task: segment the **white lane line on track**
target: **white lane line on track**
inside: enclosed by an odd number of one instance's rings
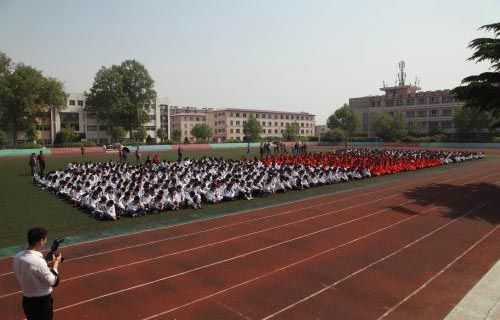
[[[165,311],[142,319],[143,320],[147,320],[155,318],[170,313],[179,309],[184,308],[201,301],[208,299],[236,288],[269,276],[287,269],[298,264],[308,261],[316,257],[333,251],[340,247],[345,246],[354,242],[358,241],[371,235],[392,227],[393,226],[417,217],[418,216],[412,216],[392,225],[387,226],[372,233],[364,236],[357,239],[352,240],[337,247],[334,247],[310,257],[304,259],[277,269],[273,271],[263,275],[250,279],[246,281],[233,286],[222,290],[201,298],[191,301],[185,304]],[[488,204],[483,204],[468,212],[471,213],[487,205]],[[431,211],[437,207],[434,207],[420,213],[423,213]],[[420,239],[427,237],[432,233],[438,231],[436,230],[428,234]],[[343,281],[348,278],[345,278],[340,280]],[[353,275],[351,273],[351,278]],[[494,200],[492,199],[490,202]]]
[[[73,277],[63,279],[61,282],[64,282],[78,279],[106,272],[152,261],[162,259],[166,257],[172,256],[205,248],[228,242],[246,237],[291,225],[333,214],[333,213],[342,212],[354,208],[385,199],[391,198],[399,195],[399,193],[393,195],[367,202],[364,202],[353,206],[331,211],[325,213],[299,220],[261,230],[214,242],[200,246],[187,249],[162,255],[125,264],[88,273]],[[334,227],[357,221],[391,209],[387,208],[365,216],[344,222],[343,224],[332,226]],[[21,291],[15,291],[4,295],[0,295],[0,299],[21,293]],[[414,200],[410,200],[397,205],[402,206],[416,201]],[[441,181],[446,182],[458,179],[459,178],[452,178]],[[481,176],[481,179],[494,175],[490,174],[485,176]],[[467,183],[470,183],[480,179],[480,178],[476,178]]]
[[[171,256],[197,250],[213,246],[260,233],[279,228],[322,217],[322,216],[329,215],[333,213],[340,212],[373,202],[397,196],[399,194],[395,194],[390,196],[367,202],[353,206],[337,210],[327,212],[319,215],[280,225],[270,228],[230,238],[196,247],[162,255],[147,259],[136,261],[126,264],[119,265],[114,267],[108,268],[77,276],[64,279],[60,282],[64,282],[78,279],[106,272],[131,266],[160,259]],[[365,216],[353,220],[349,220],[339,225],[334,225],[333,227],[339,226],[360,220],[385,211],[390,210],[390,207]],[[21,290],[1,295],[0,299],[15,295],[21,293]],[[415,202],[413,199],[399,204],[399,206]],[[448,182],[459,178],[451,178],[441,181],[444,182]],[[493,173],[485,176],[481,176],[482,179],[494,175]],[[480,179],[479,177],[468,182],[470,183]],[[471,176],[476,174],[471,174]]]
[[[296,240],[304,238],[323,232],[336,228],[342,225],[347,224],[353,222],[351,221],[346,222],[332,226],[304,235],[278,243],[262,248],[242,254],[226,259],[202,266],[188,270],[175,274],[157,279],[141,284],[112,292],[92,298],[59,308],[55,310],[56,312],[62,310],[70,308],[100,299],[143,287],[156,283],[180,276],[200,270],[208,268],[212,266],[217,265],[251,255],[255,253],[270,249]],[[370,216],[380,213],[379,211],[383,211],[390,210],[386,208],[378,211],[369,215]],[[422,212],[422,213],[430,211],[436,208],[438,208],[435,206],[429,209]],[[354,220],[360,220],[368,216],[358,218]],[[260,276],[257,278],[261,278],[264,276]],[[484,203],[481,207],[485,205]],[[447,223],[446,225],[451,224]]]
[[[364,267],[359,269],[345,277],[337,281],[332,284],[327,286],[320,290],[315,292],[276,312],[262,319],[263,320],[267,320],[272,318],[279,314],[280,314],[320,294],[349,279],[379,263],[382,262],[399,253],[419,242],[427,238],[433,234],[454,223],[460,219],[490,204],[496,200],[496,196],[485,203],[478,206],[472,209],[447,223],[428,234],[410,243],[386,256],[371,263]]]
[[[178,236],[165,238],[110,250],[99,252],[93,254],[85,255],[75,258],[65,260],[66,263],[111,253],[117,252],[167,241],[175,240],[205,233],[234,226],[267,219],[286,214],[296,212],[342,201],[350,200],[359,196],[357,195],[341,199],[337,199],[319,204],[290,210],[257,218],[231,224],[220,226]],[[434,180],[435,176],[424,178],[411,182],[396,186],[389,187],[382,190],[376,190],[363,194],[368,195],[383,191],[387,191],[393,189],[413,184],[420,183],[427,180]],[[314,200],[318,198],[330,196],[344,192],[337,193],[304,199],[278,205],[276,206],[281,206],[310,200]],[[170,228],[185,225],[183,224],[178,224],[178,225],[142,231],[145,232]],[[184,224],[208,221],[224,217],[224,216],[196,221],[192,221]],[[255,209],[240,213],[249,213],[260,210],[270,208],[270,207]],[[461,178],[471,176],[469,175],[459,177],[445,180],[443,181],[452,181]],[[0,273],[0,278],[4,276],[12,275],[13,271],[1,274]],[[372,186],[346,190],[345,192],[353,191],[365,188],[369,188]],[[473,175],[489,171],[489,169],[485,169],[485,170],[471,174]],[[95,241],[105,240],[103,238]],[[110,237],[106,239],[111,239],[115,237]],[[65,248],[70,247],[72,245],[64,247]],[[123,234],[116,237],[124,236]],[[134,235],[132,233],[127,235]],[[0,296],[1,298],[5,296]]]
[[[143,233],[168,229],[190,224],[201,223],[224,218],[238,214],[247,214],[276,207],[318,199],[360,190],[379,187],[387,184],[391,184],[391,182],[382,182],[382,183],[339,191],[305,198],[293,201],[252,209],[238,211],[220,216],[204,219],[186,222],[168,226],[133,232],[87,241],[72,244],[61,247],[62,248],[69,248],[101,241],[113,239],[121,237],[131,236]],[[117,249],[71,259],[65,260],[67,262],[97,255],[104,254],[127,249],[128,248],[134,248],[133,247],[127,247],[123,249]],[[450,169],[449,171],[438,173],[438,176],[449,174],[456,170],[460,169],[460,167]],[[414,183],[436,178],[436,176],[430,176],[432,177],[417,179]],[[13,258],[13,256],[0,258],[0,261]],[[11,274],[14,272],[9,272],[7,273],[0,274],[0,277]],[[463,163],[471,165],[477,163],[473,162]],[[375,192],[379,192],[381,190],[376,190],[367,194],[371,194]],[[398,186],[401,187],[412,183],[409,183]],[[392,189],[396,187],[391,187],[384,190]],[[495,162],[495,160],[489,160],[488,165],[491,161]],[[161,239],[158,241],[167,240],[169,239]],[[212,229],[206,229],[206,231],[211,231]],[[448,165],[443,165],[439,167],[444,167]],[[147,243],[137,245],[147,245]],[[405,173],[410,173],[410,171],[406,171]],[[422,170],[429,169],[431,168],[425,168]],[[191,234],[187,234],[186,236],[193,235]],[[205,230],[200,231],[205,233]],[[213,229],[215,230],[219,228],[219,227]],[[253,220],[249,220],[250,223]]]
[[[376,320],[383,319],[404,303],[410,299],[430,284],[433,281],[447,270],[454,264],[463,257],[480,243],[488,237],[500,227],[500,225],[497,225],[485,235],[468,248],[461,254],[448,264],[442,269],[430,278],[422,285],[395,305],[388,310]]]

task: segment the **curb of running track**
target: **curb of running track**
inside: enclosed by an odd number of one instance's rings
[[[500,259],[464,297],[443,320],[460,320],[464,319],[475,320],[487,320],[500,319]]]
[[[234,208],[216,208],[211,212],[203,212],[203,217],[187,215],[176,217],[174,220],[165,215],[165,221],[159,221],[151,223],[147,223],[108,230],[87,233],[79,235],[65,237],[64,246],[74,245],[82,243],[96,241],[111,237],[115,237],[159,229],[182,225],[192,223],[198,221],[209,220],[253,211],[312,199],[323,196],[343,193],[379,185],[383,185],[398,181],[414,176],[425,176],[447,171],[453,169],[477,164],[477,162],[487,162],[497,160],[497,157],[488,157],[482,160],[468,161],[454,164],[428,168],[415,171],[404,172],[366,179],[357,180],[344,183],[313,188],[301,191],[291,191],[297,192],[294,196],[292,201],[284,201],[281,197],[273,196],[266,198],[259,198],[255,200],[267,199],[265,202],[253,201],[250,203],[251,207],[246,207],[239,210],[234,210]],[[26,247],[22,244],[0,248],[0,259],[10,257]],[[192,213],[196,213],[198,211],[187,209],[183,209]]]

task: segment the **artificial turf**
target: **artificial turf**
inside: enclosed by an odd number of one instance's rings
[[[114,235],[176,224],[199,219],[205,219],[227,214],[303,199],[318,195],[343,191],[370,185],[386,183],[411,176],[432,174],[458,166],[467,166],[474,162],[469,162],[411,172],[402,173],[375,178],[296,191],[248,201],[244,200],[228,202],[215,205],[204,204],[202,209],[198,210],[186,209],[173,212],[169,211],[157,214],[140,217],[134,219],[125,218],[115,222],[95,220],[84,212],[63,201],[51,193],[41,189],[33,184],[29,173],[28,158],[12,157],[0,158],[0,175],[1,179],[0,190],[0,256],[8,256],[13,254],[26,243],[25,236],[28,229],[33,226],[42,226],[48,229],[50,238],[63,236],[67,238],[65,245]],[[67,163],[72,161],[83,162],[87,161],[100,162],[118,159],[116,154],[104,155],[66,156],[47,156],[47,170],[59,169],[64,167]],[[215,157],[223,157],[227,159],[238,159],[242,156],[258,156],[258,150],[252,150],[250,154],[246,154],[246,149],[224,149],[208,151],[184,151],[184,157],[197,158],[202,156]],[[178,154],[174,151],[160,153],[160,158],[175,161]],[[128,162],[136,163],[133,155]],[[148,153],[143,153],[144,160]],[[323,148],[315,150],[327,150]]]

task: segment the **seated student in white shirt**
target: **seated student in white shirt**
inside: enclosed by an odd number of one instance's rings
[[[190,191],[192,192],[185,192],[183,193],[184,207],[189,208],[198,209],[202,207],[198,204],[202,202],[197,200],[199,199],[198,198],[194,191]],[[200,199],[201,201],[201,196]],[[193,198],[194,196],[194,200]]]
[[[274,185],[274,192],[277,193],[286,193],[287,191],[285,185],[282,181],[281,179],[277,179]]]
[[[251,189],[246,186],[244,180],[241,180],[237,186],[236,191],[237,192],[236,197],[241,198],[247,199],[248,200],[252,200],[253,198]]]
[[[126,209],[128,205],[131,201],[130,192],[128,191],[126,191],[123,196],[120,197],[118,201],[115,202],[116,207],[120,216],[126,214]]]
[[[161,192],[154,198],[150,205],[150,209],[152,213],[157,213],[163,211],[165,208],[165,206],[163,198],[163,192]]]
[[[218,203],[222,201],[223,197],[220,193],[217,188],[213,183],[212,185],[206,194],[207,202],[210,203]]]
[[[178,185],[174,191],[172,195],[172,201],[174,205],[178,208],[182,208],[183,206],[183,199],[184,201],[182,194],[182,187]]]
[[[154,198],[153,194],[152,196],[149,189],[145,189],[143,195],[141,199],[141,201],[146,209],[148,209],[150,205]]]
[[[95,214],[93,213],[97,210],[99,201],[100,200],[98,191],[93,191],[92,195],[89,202],[88,208],[91,214]]]
[[[223,190],[223,199],[226,201],[230,201],[235,199],[235,192],[233,188],[234,187],[234,183],[232,181],[230,182],[229,182]]]
[[[105,196],[102,196],[96,206],[96,208],[93,213],[93,216],[97,218],[102,218],[104,214],[107,209],[106,205],[108,200],[107,199]]]
[[[174,190],[173,188],[169,188],[167,194],[165,194],[163,198],[164,202],[164,208],[167,210],[178,210],[179,208],[179,206],[176,202],[174,205]]]
[[[101,218],[105,220],[110,220],[115,221],[119,218],[116,214],[114,201],[112,200],[108,200],[104,209],[104,210],[101,215]]]
[[[274,192],[275,185],[270,176],[266,181],[266,182],[263,183],[262,194],[264,196],[272,195]]]
[[[70,194],[71,198],[70,200],[73,204],[77,204],[80,203],[83,194],[82,187],[80,186],[76,186],[72,191]]]
[[[135,195],[133,201],[129,203],[126,209],[128,214],[132,216],[133,217],[135,217],[140,214],[143,214],[144,207],[142,204],[138,195]]]

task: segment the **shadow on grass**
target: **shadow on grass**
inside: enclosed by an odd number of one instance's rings
[[[404,192],[404,194],[409,200],[413,200],[419,205],[424,207],[431,206],[437,206],[449,208],[443,215],[450,218],[456,218],[462,215],[467,211],[463,199],[464,198],[477,200],[479,198],[484,199],[485,202],[496,196],[500,195],[500,186],[489,183],[484,182],[462,185],[453,185],[441,183],[434,183],[412,189]],[[477,210],[466,216],[466,218],[473,219],[480,219],[488,222],[492,224],[496,224],[500,223],[500,209],[494,210]],[[419,213],[405,207],[399,206],[395,206],[391,209],[404,214],[414,215]]]

